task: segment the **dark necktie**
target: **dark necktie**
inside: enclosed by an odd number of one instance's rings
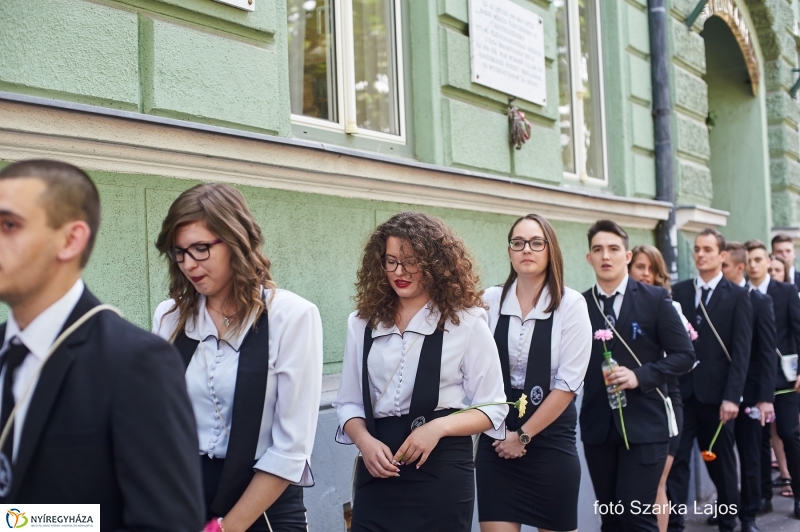
[[[3,381],[2,408],[0,412],[0,431],[4,428],[15,405],[15,400],[13,392],[13,375],[18,368],[29,353],[29,349],[23,344],[19,344],[11,343],[4,357],[4,362],[5,372]],[[10,463],[12,462],[14,433],[14,426],[12,424],[9,434],[3,446],[2,453],[6,456]]]
[[[612,326],[616,326],[616,314],[614,310],[614,302],[618,294],[616,291],[612,296],[599,295],[599,299],[603,302],[603,312]]]
[[[705,287],[701,289],[701,293],[700,300],[701,304],[698,304],[696,308],[696,324],[699,326],[702,322],[704,318],[703,312],[701,307],[707,304],[708,296],[711,291],[711,287]]]

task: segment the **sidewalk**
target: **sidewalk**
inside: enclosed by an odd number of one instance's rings
[[[763,516],[757,518],[756,523],[761,532],[797,532],[800,528],[800,520],[797,520],[792,517],[793,507],[793,499],[780,496],[776,489],[773,499],[774,511]],[[706,525],[706,516],[698,515],[692,515],[691,512],[687,515],[685,532],[716,532],[717,527]]]

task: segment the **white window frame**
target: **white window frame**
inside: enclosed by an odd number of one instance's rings
[[[564,171],[564,177],[568,179],[594,185],[608,185],[608,175],[607,138],[605,126],[604,68],[602,58],[603,54],[600,15],[600,0],[585,0],[593,3],[593,21],[597,37],[596,49],[599,74],[599,93],[596,100],[600,106],[600,121],[599,125],[602,142],[602,151],[603,179],[589,176],[586,171],[586,154],[583,123],[584,119],[583,96],[586,88],[582,85],[581,66],[580,28],[578,0],[565,0],[569,52],[571,88],[572,127],[575,173]]]
[[[371,130],[358,127],[357,121],[353,19],[352,15],[353,11],[352,0],[330,0],[334,10],[333,24],[334,54],[336,69],[336,105],[338,122],[295,114],[291,114],[292,123],[350,135],[354,137],[360,137],[406,145],[406,134],[402,24],[401,0],[392,0],[394,5],[395,58],[398,107],[398,122],[400,133],[396,135]]]

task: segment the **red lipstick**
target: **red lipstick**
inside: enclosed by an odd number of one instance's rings
[[[195,277],[190,277],[190,279],[193,283],[197,283],[201,281],[205,278],[204,274],[203,276]]]
[[[412,282],[406,280],[400,279],[398,279],[394,281],[394,282],[397,287],[402,289],[408,287],[411,283]]]

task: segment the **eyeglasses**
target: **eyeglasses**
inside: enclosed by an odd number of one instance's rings
[[[210,256],[210,248],[215,245],[223,242],[220,238],[207,243],[197,243],[192,245],[187,248],[173,247],[168,249],[167,253],[171,260],[176,263],[180,263],[184,262],[186,253],[194,260],[199,262],[207,260]]]
[[[408,260],[404,262],[400,262],[392,258],[384,257],[382,261],[382,268],[387,272],[394,272],[397,270],[398,266],[402,266],[403,270],[407,273],[412,274],[419,272],[419,266],[417,262]]]
[[[548,242],[547,240],[543,239],[534,239],[530,240],[518,239],[513,239],[509,241],[509,248],[513,251],[523,251],[526,244],[529,245],[530,249],[535,252],[539,252],[544,250]]]

